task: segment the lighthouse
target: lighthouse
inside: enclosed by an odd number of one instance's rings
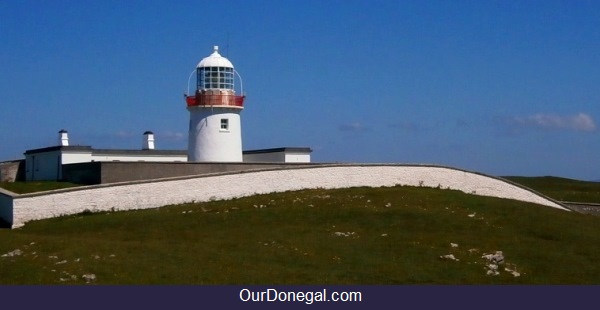
[[[213,53],[199,62],[195,70],[197,85],[194,95],[185,94],[185,98],[188,110],[190,114],[188,142],[188,162],[243,162],[240,113],[243,109],[244,95],[236,95],[234,88],[234,78],[237,73],[229,60],[219,54],[218,46],[214,46]]]

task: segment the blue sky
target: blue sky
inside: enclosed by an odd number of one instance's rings
[[[242,77],[246,100],[242,118],[244,149],[296,146],[312,147],[314,162],[422,163],[447,165],[494,175],[559,176],[587,180],[600,179],[600,1],[334,1],[330,0],[230,1],[65,1],[24,1],[0,1],[0,160],[21,158],[24,150],[57,144],[58,130],[68,129],[72,144],[91,145],[97,148],[141,148],[142,132],[152,129],[159,149],[187,149],[188,114],[183,99],[189,75],[199,61],[211,53],[213,45],[219,45],[221,54],[231,60]]]

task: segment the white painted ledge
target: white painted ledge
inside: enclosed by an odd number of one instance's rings
[[[146,209],[181,203],[228,199],[267,193],[316,188],[332,189],[364,186],[375,187],[401,185],[435,187],[458,190],[472,194],[525,201],[568,211],[570,210],[556,201],[526,188],[498,178],[452,168],[435,166],[368,164],[370,165],[326,165],[304,166],[295,168],[239,172],[124,183],[108,184],[24,195],[13,197],[12,208],[12,228],[20,227],[29,221],[80,213],[86,210],[97,211]]]

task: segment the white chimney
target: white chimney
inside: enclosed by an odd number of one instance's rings
[[[68,132],[65,130],[63,129],[59,131],[59,145],[62,146],[68,146],[69,144],[68,136]]]
[[[153,150],[155,149],[154,140],[154,136],[153,132],[149,131],[145,131],[147,132],[144,132],[143,146],[143,150]]]

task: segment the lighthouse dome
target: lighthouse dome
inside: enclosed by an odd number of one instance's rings
[[[199,62],[197,66],[198,68],[207,67],[222,67],[233,68],[233,66],[231,62],[226,58],[221,56],[218,51],[218,46],[214,46],[214,51],[210,56],[206,57]]]

